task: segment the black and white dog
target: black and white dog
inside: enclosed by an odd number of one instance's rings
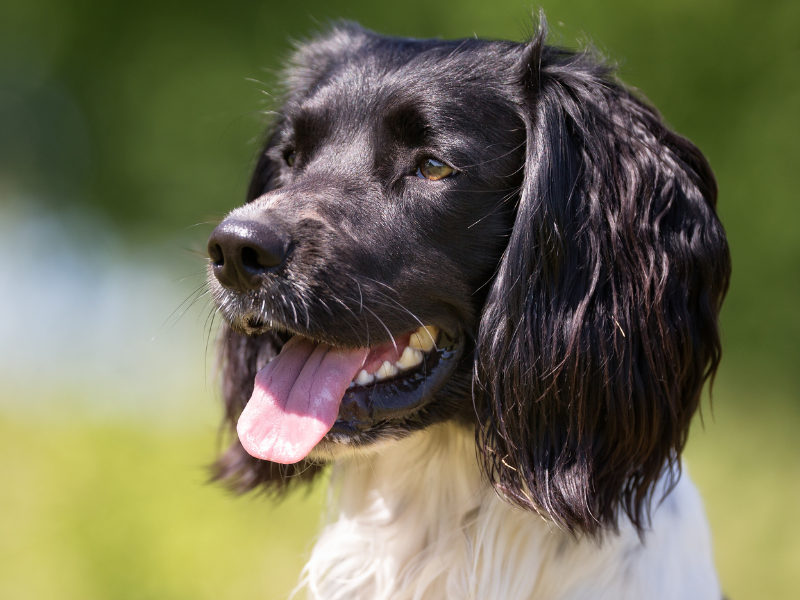
[[[286,93],[257,164],[246,204],[230,213],[209,237],[209,282],[225,324],[222,331],[222,380],[228,420],[239,436],[215,465],[215,476],[241,491],[263,488],[280,494],[332,464],[338,516],[322,531],[303,578],[311,598],[340,599],[624,600],[720,599],[708,528],[698,493],[681,469],[680,455],[705,382],[717,369],[721,352],[717,318],[731,272],[725,233],[715,211],[717,188],[710,167],[696,146],[668,129],[655,109],[619,81],[598,55],[547,45],[544,23],[529,43],[471,39],[448,41],[387,38],[346,23],[297,48],[286,74]]]

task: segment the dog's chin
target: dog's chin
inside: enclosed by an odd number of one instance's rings
[[[330,434],[326,435],[307,457],[309,461],[320,464],[352,458],[368,458],[377,454],[393,444],[414,434],[417,430],[405,427],[396,427],[391,430],[386,430],[374,432],[367,436],[361,435],[350,435]]]

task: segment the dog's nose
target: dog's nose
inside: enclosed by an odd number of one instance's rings
[[[273,226],[257,221],[226,220],[211,233],[208,244],[208,253],[212,263],[212,270],[222,285],[242,291],[258,289],[262,283],[263,275],[276,269],[282,264],[287,254],[288,242]]]

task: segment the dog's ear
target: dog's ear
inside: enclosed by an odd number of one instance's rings
[[[282,346],[281,340],[272,332],[257,336],[248,336],[234,331],[224,322],[219,331],[219,369],[224,406],[223,435],[232,439],[231,443],[212,466],[212,480],[223,482],[232,490],[242,493],[258,488],[276,495],[280,495],[291,489],[295,484],[312,480],[323,467],[306,461],[290,465],[278,464],[253,457],[244,450],[237,436],[236,427],[239,418],[253,392],[256,373],[279,352]],[[247,192],[247,203],[252,201],[276,187],[277,168],[270,152],[274,143],[274,136],[270,135],[260,155]]]
[[[705,381],[716,372],[721,353],[717,317],[730,277],[730,259],[723,228],[715,212],[717,186],[709,166],[696,146],[667,129],[657,112],[615,80],[612,70],[590,52],[577,53],[545,45],[546,29],[543,22],[535,38],[522,49],[518,77],[520,116],[527,130],[525,165],[514,227],[482,316],[476,354],[476,403],[480,420],[478,432],[483,466],[495,488],[512,503],[541,513],[569,532],[597,534],[603,526],[614,528],[623,510],[640,532],[646,527],[655,483],[664,474],[673,482],[680,473],[679,457]]]

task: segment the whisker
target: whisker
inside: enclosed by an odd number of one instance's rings
[[[392,341],[392,344],[396,352],[398,352],[396,343],[394,337],[389,329],[380,317],[369,308],[365,306],[364,308],[373,315],[373,316],[384,329],[389,337]]]
[[[495,214],[498,211],[505,207],[506,203],[516,197],[520,190],[519,188],[515,188],[511,189],[508,189],[509,193],[505,195],[495,207],[488,213],[467,227],[467,229],[470,229],[479,223],[484,219]]]
[[[387,294],[378,290],[374,291],[379,294],[396,305],[399,308],[409,315],[423,328],[424,324],[420,318],[401,303]],[[366,276],[359,276],[361,277],[386,288],[397,295],[398,293],[393,287],[385,283]]]
[[[155,339],[158,334],[162,331],[165,326],[169,323],[170,327],[174,327],[177,322],[183,317],[199,298],[200,298],[206,294],[203,290],[206,286],[206,282],[203,281],[176,307],[158,328],[152,339]],[[176,315],[183,307],[183,311]]]
[[[525,146],[526,142],[524,141],[519,144],[513,148],[503,154],[498,155],[490,158],[484,161],[466,165],[461,166],[457,165],[456,166],[464,169],[477,166],[482,166],[493,162],[508,156],[519,150],[521,148]],[[487,150],[493,147],[495,144],[488,146]]]

